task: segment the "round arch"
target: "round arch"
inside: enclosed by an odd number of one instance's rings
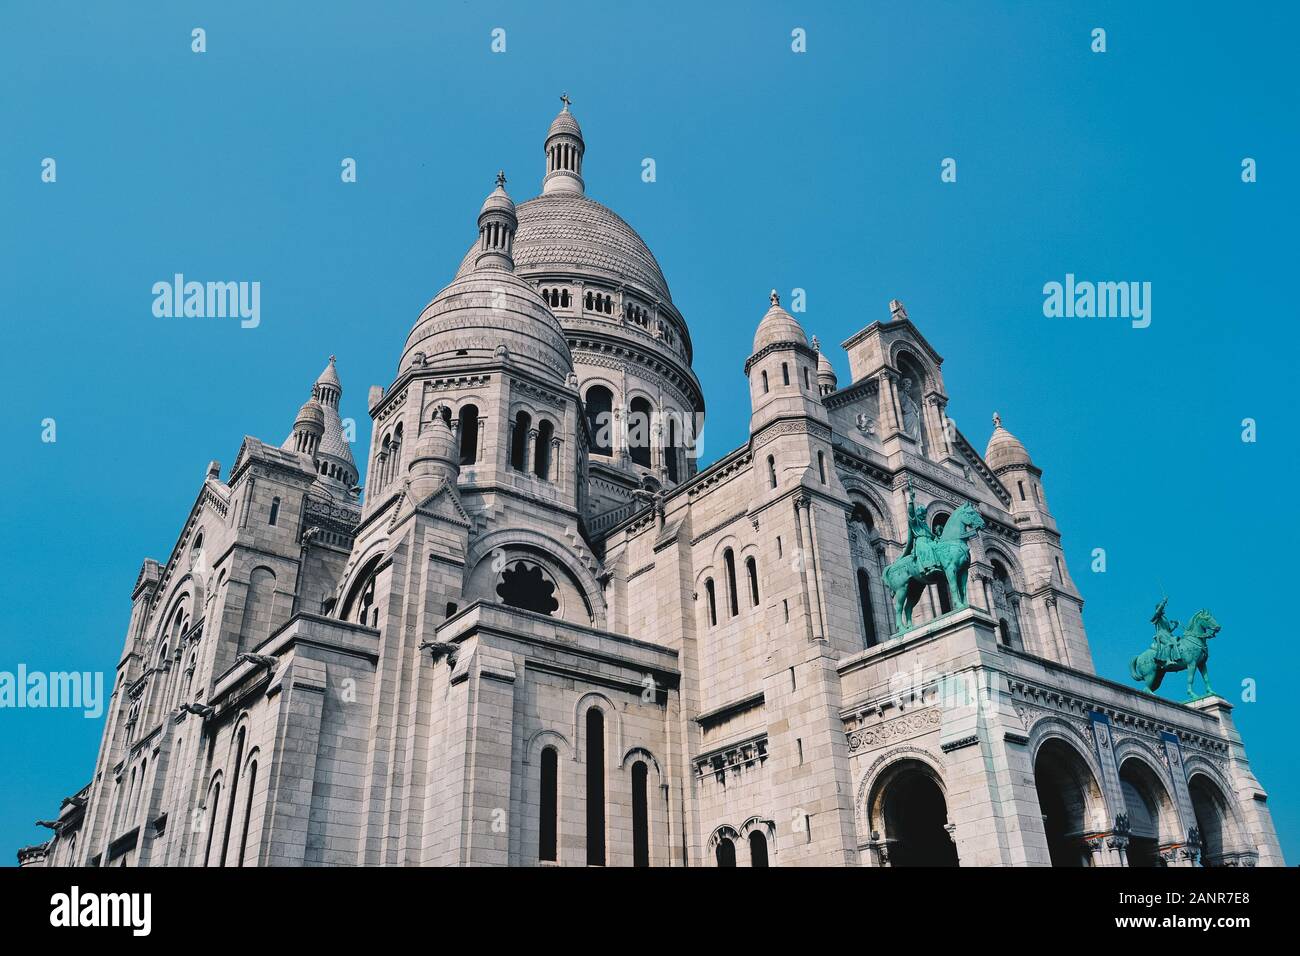
[[[1119,767],[1120,786],[1124,797],[1129,829],[1128,862],[1131,867],[1158,867],[1164,865],[1161,846],[1179,841],[1177,812],[1163,776],[1146,756],[1133,748],[1127,757],[1121,759],[1117,749],[1116,757]]]
[[[1033,754],[1033,776],[1051,864],[1055,867],[1091,866],[1091,851],[1085,841],[1088,834],[1106,829],[1106,806],[1099,783],[1084,754],[1073,741],[1063,735],[1052,734],[1044,737]]]
[[[467,584],[482,561],[497,551],[526,551],[537,555],[541,560],[529,558],[548,567],[562,570],[584,604],[589,619],[586,623],[595,628],[606,627],[607,613],[603,591],[595,575],[595,568],[577,559],[572,553],[570,546],[544,533],[528,529],[504,528],[484,535],[470,547],[465,560]]]
[[[1229,865],[1241,851],[1249,849],[1243,836],[1244,832],[1239,815],[1229,796],[1230,791],[1213,775],[1205,770],[1188,768],[1188,789],[1195,817],[1197,833],[1200,839],[1200,864],[1207,867]]]

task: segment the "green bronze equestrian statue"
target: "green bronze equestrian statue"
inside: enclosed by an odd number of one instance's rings
[[[911,629],[913,610],[927,585],[943,580],[947,583],[954,610],[968,607],[967,582],[970,563],[969,539],[974,538],[984,526],[984,521],[974,506],[967,502],[958,507],[936,540],[927,521],[927,506],[917,507],[909,481],[908,494],[908,538],[903,554],[885,569],[883,579],[892,592],[895,615],[896,633],[902,633]]]
[[[1199,671],[1207,696],[1214,694],[1207,678],[1208,640],[1218,633],[1220,626],[1208,610],[1201,609],[1190,619],[1181,637],[1173,634],[1180,624],[1164,615],[1168,597],[1158,604],[1151,620],[1156,628],[1151,647],[1131,661],[1132,678],[1136,681],[1144,682],[1152,692],[1158,689],[1166,673],[1187,670],[1187,695],[1190,700],[1194,698],[1193,686],[1195,674]]]

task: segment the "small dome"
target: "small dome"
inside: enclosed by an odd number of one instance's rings
[[[482,217],[485,213],[497,211],[508,213],[511,217],[516,215],[516,208],[513,201],[504,188],[506,180],[503,171],[499,171],[496,182],[496,188],[485,200],[480,210],[479,216]]]
[[[582,131],[575,117],[570,111],[566,102],[561,111],[555,118],[548,129],[547,139],[562,134],[574,136],[580,139],[582,138]]]
[[[319,402],[313,397],[303,404],[298,413],[295,422],[295,428],[305,427],[309,425],[313,426],[315,430],[323,432],[325,424],[325,413]]]
[[[1033,467],[1032,461],[1023,443],[1002,426],[1000,415],[994,413],[993,419],[995,428],[987,446],[985,454],[985,461],[991,470],[996,473],[1008,468],[1017,467]]]
[[[769,346],[780,344],[795,344],[808,347],[808,340],[804,331],[798,321],[779,305],[779,296],[774,289],[770,295],[771,306],[762,319],[756,331],[753,343],[753,353],[757,353]]]
[[[837,381],[837,377],[832,365],[824,352],[818,350],[818,367],[817,372],[819,380],[828,379],[832,384]]]
[[[407,339],[398,372],[413,364],[460,373],[474,362],[490,362],[504,350],[517,365],[525,366],[557,384],[564,384],[573,370],[572,356],[563,329],[534,287],[507,270],[480,270],[463,275],[444,288],[423,311]]]
[[[430,421],[423,426],[415,444],[414,460],[428,458],[458,466],[459,458],[459,449],[456,436],[444,418],[442,412],[437,410]]]

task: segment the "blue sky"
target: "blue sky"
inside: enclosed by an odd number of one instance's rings
[[[133,580],[144,556],[166,559],[212,457],[229,467],[245,433],[279,443],[330,352],[338,355],[344,407],[367,442],[366,388],[391,381],[404,340],[420,309],[450,278],[475,233],[475,214],[502,166],[516,201],[540,191],[543,135],[566,89],[585,132],[587,192],[628,218],[656,253],[695,340],[695,364],[708,398],[707,459],[743,442],[749,409],[742,365],[770,288],[807,290],[806,329],[820,336],[845,384],[848,364],[836,345],[900,300],[944,359],[951,417],[981,449],[995,408],[1033,454],[1062,532],[1100,674],[1126,682],[1128,658],[1147,646],[1152,604],[1167,590],[1175,618],[1208,606],[1223,625],[1209,665],[1216,689],[1231,699],[1291,863],[1300,860],[1300,782],[1288,688],[1299,662],[1291,627],[1276,625],[1295,590],[1284,566],[1296,468],[1293,384],[1296,179],[1286,166],[1298,153],[1293,11],[1253,4],[1011,3],[184,3],[79,4],[7,2],[0,19],[0,285],[3,493],[0,497],[0,670],[113,670],[122,647]],[[49,834],[30,825],[89,780],[103,723],[66,710],[0,710],[0,861]],[[179,271],[194,279],[260,281],[262,323],[153,317],[151,286]],[[1140,330],[1121,320],[1044,318],[1042,285],[1066,277],[1152,283],[1152,325]],[[358,183],[340,183],[342,157],[358,160]],[[1258,160],[1258,183],[1241,182],[1242,158]],[[190,52],[192,28],[207,29],[207,53]],[[1107,53],[1090,52],[1092,28],[1107,29]],[[57,183],[41,183],[42,158],[57,160]],[[957,182],[940,182],[940,162],[957,159]],[[1107,549],[1107,573],[1088,568],[1095,547]],[[506,53],[490,52],[491,30],[506,29]],[[1244,417],[1258,420],[1258,441],[1240,440]],[[791,52],[793,28],[807,30],[807,53]],[[44,418],[57,420],[57,443],[41,443]],[[656,159],[657,183],[640,179],[643,158]],[[1244,679],[1257,681],[1257,701],[1239,702]]]

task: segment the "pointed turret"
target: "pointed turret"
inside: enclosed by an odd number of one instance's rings
[[[312,458],[321,481],[334,488],[349,491],[357,485],[358,473],[344,431],[338,408],[342,389],[335,365],[336,357],[331,355],[328,363],[313,385],[311,397],[300,409],[295,419],[293,431],[280,447],[308,455]]]
[[[813,347],[817,354],[817,379],[819,393],[824,397],[837,390],[837,377],[833,367],[825,354],[820,348],[820,342],[815,335],[812,340]]]
[[[583,193],[585,188],[581,172],[585,145],[580,127],[576,119],[569,110],[570,100],[565,92],[561,97],[563,107],[549,128],[544,147],[547,158],[547,170],[543,182],[543,194],[564,192]]]

